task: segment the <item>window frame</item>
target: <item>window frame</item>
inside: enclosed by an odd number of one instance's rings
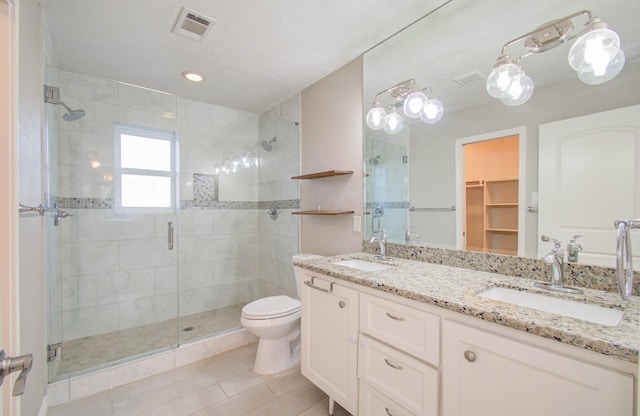
[[[177,175],[176,158],[176,134],[172,131],[146,127],[135,125],[116,122],[114,127],[114,211],[121,213],[174,213],[176,209],[176,179]],[[128,168],[122,167],[122,160],[121,145],[122,135],[130,135],[150,139],[168,141],[170,152],[170,164],[169,171],[156,170],[150,169]],[[122,207],[122,174],[161,177],[165,177],[170,179],[170,206],[166,207],[148,206],[150,207]]]

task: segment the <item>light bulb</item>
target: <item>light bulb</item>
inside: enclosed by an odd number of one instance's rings
[[[534,84],[532,79],[522,71],[521,75],[513,80],[507,91],[500,98],[503,104],[510,106],[517,106],[523,104],[531,98],[534,90]]]
[[[620,49],[617,54],[604,69],[603,74],[597,74],[595,71],[591,72],[579,72],[578,75],[579,79],[583,82],[590,85],[598,85],[606,82],[618,75],[624,66],[625,62],[625,55],[622,49]]]
[[[387,115],[385,120],[384,129],[388,134],[397,134],[402,130],[403,126],[403,120],[401,116],[395,111]]]
[[[507,63],[494,68],[488,77],[486,83],[487,92],[494,98],[500,98],[504,92],[508,89],[513,79],[519,76],[523,71],[516,65],[512,63]]]
[[[435,99],[429,99],[425,104],[423,110],[420,114],[420,118],[423,122],[428,124],[432,124],[436,123],[442,119],[444,111],[443,105],[439,100]]]
[[[601,27],[596,29],[591,30],[579,37],[570,49],[568,57],[569,63],[572,68],[579,72],[592,72],[597,76],[603,75],[611,60],[615,58],[620,48],[620,40],[618,34],[612,30],[605,27]]]
[[[426,95],[420,91],[409,94],[406,98],[403,107],[406,116],[412,118],[418,118],[424,106],[427,101]]]
[[[385,111],[382,107],[377,106],[371,108],[368,112],[366,116],[366,123],[369,128],[373,130],[380,130],[384,128],[387,115]]]

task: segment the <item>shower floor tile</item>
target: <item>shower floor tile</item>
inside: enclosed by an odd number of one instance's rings
[[[108,364],[134,356],[168,347],[234,328],[239,327],[241,310],[244,304],[239,304],[195,314],[151,324],[63,342],[62,359],[56,363],[57,367],[53,376],[54,379],[70,374],[101,367]]]

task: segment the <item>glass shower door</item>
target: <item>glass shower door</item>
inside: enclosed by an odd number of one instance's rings
[[[59,100],[72,108],[84,110],[84,117],[69,117],[63,106],[52,103],[45,104],[47,131],[45,140],[46,206],[60,209],[69,214],[56,224],[53,213],[47,213],[46,224],[47,279],[49,290],[49,339],[52,356],[60,345],[62,349],[59,359],[51,362],[49,374],[52,381],[74,374],[103,367],[154,351],[172,347],[178,343],[178,236],[177,159],[176,96],[52,68],[46,70],[47,84],[60,88]],[[171,230],[174,244],[171,248]]]

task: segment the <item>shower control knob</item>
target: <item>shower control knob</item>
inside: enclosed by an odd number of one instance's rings
[[[343,301],[339,301],[338,305],[339,305],[340,308],[344,308],[346,305],[347,304]]]

